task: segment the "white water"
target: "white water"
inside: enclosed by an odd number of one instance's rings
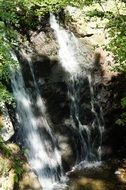
[[[35,79],[32,69],[31,75],[32,73],[34,87],[35,87],[34,91],[36,92],[36,96],[35,97],[32,95],[32,91],[30,92],[26,89],[21,70],[13,72],[12,73],[12,79],[11,79],[13,91],[17,104],[17,112],[20,125],[20,128],[22,125],[22,134],[20,134],[24,140],[24,145],[27,150],[27,155],[29,163],[36,173],[38,177],[39,181],[41,185],[44,190],[52,190],[54,185],[58,182],[62,174],[62,168],[61,157],[59,152],[56,146],[55,140],[50,127],[46,118],[46,110],[43,99],[41,98]]]
[[[90,89],[91,99],[91,110],[92,112],[95,116],[97,124],[97,128],[99,133],[99,144],[97,152],[98,150],[98,158],[100,162],[101,160],[101,150],[102,138],[102,134],[104,130],[104,121],[102,111],[102,109],[98,102],[98,101],[95,100],[93,85],[93,83],[92,79],[91,74],[86,75],[88,76],[89,85]],[[99,116],[95,109],[95,105],[96,103],[99,108],[99,112],[100,114]],[[94,127],[96,127],[94,121],[92,124],[92,127],[96,128]]]
[[[60,27],[55,18],[54,15],[51,15],[50,18],[50,23],[51,27],[55,32],[56,37],[59,45],[59,55],[61,62],[62,65],[64,69],[72,74],[77,74],[80,70],[80,69],[77,63],[76,62],[75,56],[76,52],[76,44],[74,39],[74,35],[73,34],[68,32],[69,31],[66,31]]]
[[[85,69],[85,76],[81,76],[80,71],[81,71],[79,63],[76,54],[76,52],[78,52],[76,39],[73,35],[73,34],[63,29],[58,23],[54,15],[50,15],[50,25],[51,27],[54,31],[57,41],[59,45],[59,56],[60,62],[62,66],[69,74],[69,78],[67,81],[68,92],[68,96],[70,101],[70,113],[71,125],[78,134],[78,136],[80,143],[79,152],[77,149],[77,164],[82,161],[90,162],[100,161],[101,159],[101,148],[102,134],[102,130],[103,126],[101,124],[101,120],[103,120],[103,116],[101,119],[102,114],[100,109],[100,118],[95,109],[94,93],[92,81],[91,74],[87,73]],[[91,126],[86,125],[82,125],[82,124],[79,117],[79,110],[80,92],[82,81],[80,80],[85,80],[86,77],[88,80],[90,98],[91,110],[92,113],[95,117],[94,121]],[[97,134],[93,136],[92,134],[92,130],[95,130]]]

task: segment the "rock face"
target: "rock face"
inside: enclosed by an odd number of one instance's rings
[[[63,163],[65,170],[67,171],[73,166],[76,161],[76,152],[80,150],[81,144],[78,133],[71,125],[70,112],[70,100],[68,94],[68,86],[67,81],[69,77],[69,72],[65,71],[60,62],[58,58],[58,46],[54,37],[53,31],[48,29],[46,32],[43,31],[38,34],[32,34],[31,39],[33,45],[29,44],[29,49],[27,45],[27,53],[21,50],[19,58],[21,64],[26,87],[28,89],[33,89],[32,91],[34,94],[34,84],[32,75],[30,70],[28,61],[31,59],[33,69],[36,81],[39,88],[40,93],[46,104],[47,113],[48,120],[55,134],[57,141],[58,145],[62,155]],[[81,52],[80,57],[78,55],[79,63],[81,66],[81,72],[77,82],[76,83],[78,87],[80,85],[80,98],[78,99],[79,105],[79,119],[83,125],[87,125],[93,122],[94,116],[91,111],[91,103],[90,90],[88,78],[85,73],[85,68],[87,65],[89,72],[93,73],[92,74],[93,80],[94,85],[95,97],[98,97],[99,92],[96,90],[101,82],[101,77],[99,69],[97,65],[95,67],[93,64],[93,51],[86,45],[84,40],[78,40],[79,48],[76,50]],[[80,81],[81,85],[78,83]]]
[[[103,154],[106,157],[110,157],[114,156],[125,157],[126,153],[126,143],[125,139],[126,133],[126,126],[118,126],[115,122],[120,116],[123,111],[120,104],[122,98],[126,96],[126,86],[125,88],[126,77],[122,74],[113,71],[113,67],[115,66],[114,58],[113,54],[109,51],[104,50],[100,47],[108,46],[110,41],[108,31],[106,25],[109,19],[101,19],[101,17],[95,18],[87,15],[96,10],[101,10],[98,4],[94,4],[90,7],[86,7],[82,10],[76,8],[70,7],[67,8],[66,11],[71,17],[71,21],[65,25],[69,25],[69,28],[78,36],[86,42],[89,46],[98,47],[94,52],[94,56],[96,64],[95,67],[95,74],[96,78],[100,78],[101,79],[100,83],[96,84],[96,88],[100,98],[100,102],[102,106],[105,123],[105,129],[103,137]],[[104,1],[103,6],[107,11],[111,10],[114,5],[114,1]]]
[[[67,171],[73,166],[76,160],[76,149],[79,149],[80,147],[76,147],[78,137],[75,131],[71,128],[70,113],[70,101],[68,97],[68,88],[66,80],[69,76],[67,72],[63,69],[57,56],[58,52],[58,44],[57,44],[53,33],[51,29],[47,28],[47,30],[39,33],[32,33],[31,38],[31,42],[24,45],[23,49],[25,49],[25,55],[21,51],[18,56],[21,64],[22,69],[26,87],[28,89],[34,89],[33,79],[31,73],[28,62],[29,58],[31,58],[31,60],[35,76],[41,95],[45,102],[47,110],[47,114],[48,120],[55,134],[57,141],[58,147],[61,152],[63,161],[64,169]],[[94,86],[94,95],[97,100],[103,109],[103,114],[105,121],[105,128],[103,140],[103,157],[109,157],[119,155],[119,147],[126,144],[124,144],[124,138],[122,141],[120,136],[124,131],[126,135],[126,129],[122,128],[120,134],[117,133],[121,130],[117,127],[115,128],[115,121],[117,116],[118,118],[118,113],[121,113],[121,109],[117,106],[124,93],[124,87],[119,84],[124,84],[123,77],[121,80],[119,75],[115,74],[108,69],[109,68],[108,61],[106,61],[107,57],[102,50],[98,50],[94,53],[92,47],[88,45],[87,41],[81,38],[79,41],[81,48],[82,56],[89,57],[89,64],[92,62],[90,69],[89,69],[92,74]],[[93,116],[90,110],[91,108],[89,103],[90,101],[90,91],[88,82],[86,76],[83,80],[83,82],[81,78],[79,79],[82,83],[80,91],[80,98],[79,102],[80,108],[80,113],[79,113],[81,122],[85,125],[93,120]],[[20,135],[20,131],[17,130],[16,137],[17,140]],[[84,66],[82,66],[82,74],[83,72]],[[83,50],[86,46],[86,51]],[[112,136],[116,133],[115,137]],[[118,87],[114,86],[118,85]],[[34,94],[34,90],[32,91]],[[26,181],[27,184],[27,178]]]

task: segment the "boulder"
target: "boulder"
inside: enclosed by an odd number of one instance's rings
[[[1,110],[0,119],[0,127],[1,125],[0,131],[0,135],[4,141],[8,141],[14,134],[14,129],[13,125],[11,121],[11,119],[9,115],[8,110],[5,104],[3,103],[1,103],[0,106]]]

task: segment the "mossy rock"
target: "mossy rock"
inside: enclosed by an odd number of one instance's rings
[[[15,174],[13,169],[12,168],[12,161],[10,159],[6,158],[3,156],[1,156],[0,159],[0,190],[13,190],[14,186],[14,178]]]

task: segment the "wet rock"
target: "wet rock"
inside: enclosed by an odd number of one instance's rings
[[[30,167],[26,162],[23,166],[24,172],[20,181],[19,180],[19,184],[18,187],[19,185],[19,190],[41,190],[42,188],[40,185],[40,184],[37,177],[33,171],[32,171]]]
[[[109,190],[107,189],[114,190],[116,189],[125,190],[126,186],[125,181],[120,178],[123,178],[124,180],[124,169],[120,167],[121,161],[117,160],[112,160],[108,162],[101,163],[101,165],[96,166],[95,164],[89,167],[86,165],[82,165],[80,170],[76,168],[76,170],[75,171],[70,173],[69,178],[70,176],[70,179],[68,183],[68,188],[67,186],[66,190],[83,190],[81,189],[90,190]],[[121,175],[115,175],[114,171],[118,168],[117,172],[118,170],[120,174]]]

